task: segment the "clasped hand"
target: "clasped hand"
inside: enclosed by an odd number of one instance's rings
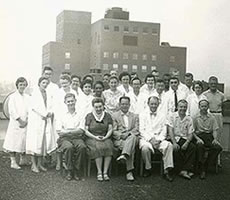
[[[99,141],[103,141],[107,138],[104,136],[95,136],[95,139]]]
[[[150,143],[152,144],[154,148],[158,149],[161,141],[154,138],[151,138]]]

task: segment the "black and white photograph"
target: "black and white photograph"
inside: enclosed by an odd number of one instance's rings
[[[83,0],[41,0],[37,1],[25,0],[0,0],[0,179],[0,200],[164,200],[230,200],[230,58],[229,54],[230,40],[230,0],[204,0],[200,1],[184,0]]]

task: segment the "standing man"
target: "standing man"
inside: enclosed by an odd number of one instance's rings
[[[179,79],[176,77],[171,77],[170,80],[170,89],[167,93],[166,91],[167,105],[167,113],[169,114],[175,112],[177,112],[178,108],[178,102],[181,100],[186,98],[186,93],[181,90],[179,90]]]
[[[164,173],[166,180],[171,181],[169,182],[173,181],[173,180],[169,173],[172,168],[174,167],[173,162],[173,147],[171,143],[166,140],[166,132],[165,117],[162,113],[158,111],[159,101],[158,97],[153,96],[148,98],[148,105],[149,109],[144,114],[143,112],[140,116],[140,131],[141,137],[140,142],[140,146],[143,162],[144,160],[145,166],[145,170],[144,177],[147,177],[151,175],[151,153],[154,153],[154,149],[157,149],[162,153],[164,165]]]
[[[186,93],[187,89],[188,89],[186,85],[180,81],[180,71],[178,70],[176,70],[172,72],[172,77],[174,77],[178,78],[179,83],[178,84],[178,90],[183,92]]]
[[[86,154],[86,148],[85,144],[83,140],[83,135],[84,133],[82,123],[83,119],[81,115],[77,112],[75,108],[76,100],[75,95],[71,93],[67,93],[64,98],[64,101],[67,107],[68,111],[63,113],[61,118],[58,124],[57,133],[59,134],[59,138],[57,142],[58,144],[58,152],[62,152],[64,154],[64,158],[67,171],[67,174],[66,179],[69,181],[74,177],[75,180],[80,180],[82,175],[81,171],[81,167]],[[57,165],[61,165],[61,160],[58,156]]]
[[[139,129],[139,120],[138,115],[135,114],[129,111],[130,105],[130,98],[126,96],[122,96],[119,100],[120,111],[114,113],[113,116],[113,127],[114,146],[120,150],[121,151],[121,155],[117,158],[117,161],[125,161],[127,170],[126,177],[127,181],[133,181],[134,179],[133,175],[134,163],[135,148],[138,141]]]
[[[165,119],[167,115],[167,101],[166,94],[164,90],[165,90],[165,84],[163,79],[158,79],[157,81],[156,79],[155,89],[156,87],[154,94],[152,95],[158,97],[159,101],[158,112],[160,112],[165,115]]]
[[[165,84],[165,92],[167,92],[169,90],[170,86],[170,81],[171,75],[167,73],[163,75],[163,79]]]
[[[133,78],[131,81],[131,85],[133,88],[133,95],[131,97],[131,104],[130,111],[134,112],[135,114],[139,114],[141,110],[140,105],[140,94],[141,80],[137,77]]]
[[[209,110],[214,116],[217,122],[219,128],[218,131],[217,139],[220,143],[221,140],[221,136],[223,131],[223,122],[222,109],[222,105],[224,101],[224,94],[217,89],[218,81],[217,77],[213,76],[212,75],[209,79],[209,90],[205,91],[203,94],[206,96],[209,103]],[[220,157],[219,155],[218,162],[219,166],[221,166]]]
[[[42,76],[48,79],[49,83],[46,90],[47,90],[48,93],[50,93],[52,99],[52,103],[54,103],[57,99],[57,94],[59,90],[59,89],[58,85],[54,83],[51,81],[53,74],[53,69],[51,67],[45,66],[42,73]]]
[[[173,145],[174,153],[174,160],[175,170],[179,172],[181,176],[185,178],[190,180],[191,178],[194,174],[192,173],[194,165],[195,157],[195,153],[196,149],[194,144],[191,141],[193,137],[193,133],[194,131],[192,118],[190,116],[186,116],[187,105],[187,101],[183,99],[178,102],[178,112],[175,112],[171,114],[167,120],[166,125],[167,123],[168,132]]]
[[[185,75],[185,79],[184,79],[186,87],[187,85],[187,90],[185,90],[186,96],[186,98],[190,95],[194,93],[193,86],[192,88],[193,84],[193,74],[191,73],[186,73]]]
[[[200,179],[205,179],[206,173],[207,168],[212,164],[215,164],[217,157],[221,151],[222,149],[217,139],[218,127],[215,117],[212,114],[208,113],[209,103],[207,100],[204,99],[199,102],[199,105],[200,113],[195,117],[194,121],[194,125],[195,131],[194,136],[196,140],[197,144],[197,154],[200,171]]]

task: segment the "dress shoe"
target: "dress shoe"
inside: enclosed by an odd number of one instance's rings
[[[60,171],[61,170],[61,166],[57,164],[56,167],[56,171]]]
[[[33,166],[32,164],[31,169],[31,171],[35,173],[39,173],[40,171],[37,166]]]
[[[12,162],[11,164],[11,168],[14,169],[20,170],[21,168],[16,162]]]
[[[97,181],[102,182],[104,180],[102,174],[100,172],[97,176]]]
[[[24,158],[20,158],[19,165],[22,166],[28,166],[29,164],[29,162]]]
[[[103,176],[104,181],[110,181],[110,179],[108,175],[106,174],[108,173],[104,173]]]
[[[145,170],[143,174],[143,177],[150,177],[151,175],[151,169],[147,170]]]
[[[118,162],[125,163],[127,159],[125,156],[126,155],[121,154],[123,155],[121,155],[115,160]]]
[[[134,181],[134,177],[132,172],[128,172],[126,175],[126,180],[129,181]]]
[[[167,174],[164,174],[165,181],[166,180],[170,182],[174,181],[173,180],[172,176],[170,175],[168,174],[170,173],[165,173]]]
[[[72,180],[72,172],[70,171],[68,171],[66,176],[66,180],[68,180],[68,181]]]
[[[80,179],[79,172],[76,170],[74,174],[74,179],[77,181],[81,180]]]
[[[46,172],[47,170],[44,166],[40,165],[38,167],[41,171]]]
[[[206,178],[206,174],[203,170],[200,174],[200,179],[203,180]]]
[[[191,180],[191,177],[189,176],[187,171],[181,171],[179,175],[184,178],[188,180]]]
[[[195,175],[194,174],[193,172],[188,172],[188,174],[191,178]]]

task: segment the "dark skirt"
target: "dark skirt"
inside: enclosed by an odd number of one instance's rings
[[[87,137],[85,144],[86,142],[88,157],[89,155],[90,159],[95,159],[95,158],[111,156],[113,155],[113,141],[112,143],[111,139],[107,139],[103,141],[99,141],[94,139],[88,138]]]

